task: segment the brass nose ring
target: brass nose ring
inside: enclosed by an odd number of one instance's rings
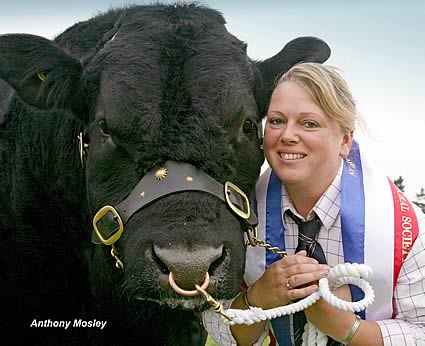
[[[195,296],[200,294],[201,293],[196,290],[185,290],[179,287],[175,281],[173,277],[173,275],[171,271],[169,274],[169,283],[175,292],[181,295],[186,296]],[[209,274],[207,271],[205,275],[204,281],[201,286],[201,288],[205,291],[209,284]]]

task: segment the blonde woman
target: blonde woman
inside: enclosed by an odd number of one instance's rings
[[[414,345],[425,341],[425,258],[424,243],[425,217],[418,208],[410,203],[388,178],[368,163],[352,135],[359,117],[354,101],[346,82],[336,68],[315,63],[303,63],[294,66],[280,78],[271,97],[265,125],[264,152],[271,169],[260,177],[257,188],[260,237],[288,251],[288,256],[282,259],[258,247],[248,248],[245,278],[248,288],[232,301],[231,307],[243,309],[255,306],[267,309],[288,304],[294,300],[303,298],[318,290],[318,280],[327,276],[329,267],[344,262],[366,263],[374,269],[374,276],[371,283],[377,293],[374,304],[364,312],[357,315],[337,309],[321,299],[301,314],[246,326],[224,326],[211,312],[204,313],[204,323],[213,339],[219,344],[232,344],[245,345],[260,344],[270,329],[281,345],[300,344],[306,318],[331,339],[332,344],[369,345]],[[337,295],[347,300],[357,301],[361,298],[355,288],[346,285],[337,290]]]

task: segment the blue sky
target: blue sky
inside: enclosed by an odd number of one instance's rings
[[[412,198],[425,184],[425,89],[423,85],[425,80],[425,0],[290,0],[255,1],[207,0],[199,2],[221,11],[226,19],[228,30],[242,40],[248,43],[248,53],[252,59],[265,59],[275,54],[290,40],[299,36],[312,35],[323,39],[331,46],[332,54],[328,63],[341,68],[351,88],[366,125],[366,130],[358,130],[356,136],[367,155],[393,179],[401,175],[405,178],[408,196]],[[0,0],[0,33],[25,32],[52,38],[74,23],[88,18],[111,7],[143,2],[115,0],[56,1]]]

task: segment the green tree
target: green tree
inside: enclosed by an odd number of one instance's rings
[[[420,207],[425,214],[425,189],[422,187],[419,193],[416,193],[416,201],[412,202],[414,203]]]
[[[405,191],[404,188],[405,190],[404,180],[402,176],[401,177],[400,175],[398,179],[394,180],[394,184],[403,192]]]

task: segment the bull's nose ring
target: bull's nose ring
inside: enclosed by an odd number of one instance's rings
[[[175,292],[181,295],[186,296],[195,296],[200,294],[201,293],[196,290],[185,290],[179,287],[174,280],[172,272],[170,272],[169,275],[169,283]],[[206,272],[204,281],[201,286],[201,288],[205,291],[209,284],[209,276],[208,272]]]

